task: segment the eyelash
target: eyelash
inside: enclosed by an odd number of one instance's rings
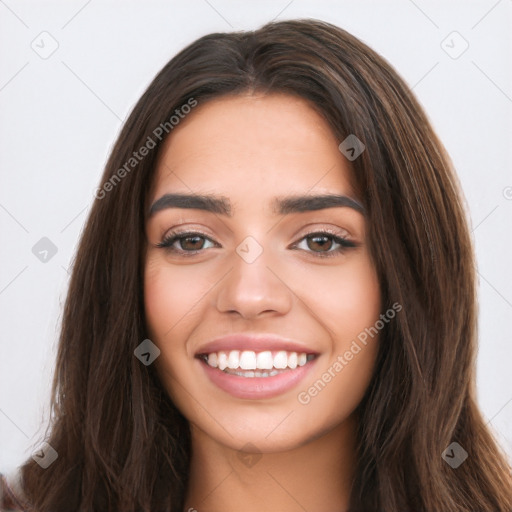
[[[358,246],[358,244],[343,237],[341,237],[327,230],[323,231],[313,231],[305,235],[293,245],[295,250],[297,250],[295,246],[307,238],[322,236],[329,238],[340,246],[337,249],[324,252],[320,251],[319,252],[305,250],[321,258],[332,257],[343,253],[347,250]],[[188,257],[193,256],[206,249],[200,249],[192,251],[172,249],[172,245],[177,241],[197,237],[203,238],[215,244],[215,242],[201,232],[170,232],[160,243],[156,244],[156,248],[162,248],[169,252],[173,252]]]

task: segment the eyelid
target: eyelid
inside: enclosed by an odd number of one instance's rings
[[[300,236],[302,237],[319,232],[324,232],[342,238],[353,240],[353,238],[349,231],[343,228],[326,226],[325,224],[317,223],[313,223],[301,228],[296,234],[293,238]]]
[[[203,228],[192,225],[186,224],[186,228],[181,225],[173,226],[163,231],[160,236],[160,239],[168,238],[171,233],[174,236],[178,236],[184,234],[189,234],[191,233],[196,234],[200,234],[203,236],[211,239],[213,236],[212,234],[208,234]]]
[[[348,231],[348,229],[335,225],[327,223],[323,223],[321,222],[313,222],[309,223],[296,232],[292,239],[296,240],[288,247],[294,247],[307,237],[316,234],[327,234],[336,239],[340,239],[334,243],[341,243],[340,240],[345,243],[344,248],[347,249],[352,247],[355,248],[360,246],[361,242]],[[320,252],[315,253],[314,251],[305,251],[314,254],[320,254]],[[323,254],[327,255],[327,252]]]

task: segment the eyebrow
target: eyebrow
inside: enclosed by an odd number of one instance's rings
[[[365,216],[365,209],[361,203],[354,199],[345,195],[327,194],[321,195],[289,196],[273,198],[272,204],[274,213],[283,215],[293,213],[299,213],[318,210],[335,207],[349,207]],[[197,209],[232,217],[232,210],[230,202],[228,198],[220,196],[197,194],[165,194],[154,202],[149,210],[149,218],[157,212],[167,208],[174,208]]]

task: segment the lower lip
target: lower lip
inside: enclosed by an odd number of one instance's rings
[[[243,377],[226,373],[216,368],[211,367],[204,361],[200,359],[198,361],[204,369],[207,375],[214,384],[224,391],[237,398],[250,399],[259,399],[270,398],[282,394],[296,386],[307,374],[313,366],[317,359],[316,357],[304,365],[294,369],[290,369],[271,377]]]

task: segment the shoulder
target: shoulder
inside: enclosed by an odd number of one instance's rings
[[[17,470],[8,474],[4,474],[0,473],[0,512],[29,512],[31,509],[25,499],[24,496],[21,485],[20,474]]]

